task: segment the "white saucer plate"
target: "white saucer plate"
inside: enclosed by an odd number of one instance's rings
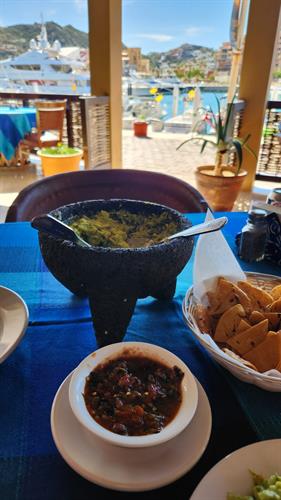
[[[0,363],[2,363],[12,352],[17,346],[25,332],[28,322],[29,315],[27,306],[23,300],[18,294],[7,288],[1,286],[0,289]]]
[[[266,477],[276,473],[281,474],[281,439],[274,439],[255,443],[239,449],[227,456],[219,462],[206,474],[197,487],[190,499],[191,500],[226,500],[228,492],[243,496],[250,494],[253,483],[249,469]]]
[[[92,435],[80,425],[72,412],[69,401],[69,390],[70,374],[59,388],[53,402],[51,413],[51,426],[53,438],[58,450],[68,465],[84,478],[101,486],[120,491],[142,491],[154,489],[168,484],[179,478],[191,469],[197,462],[204,452],[210,437],[212,421],[211,411],[207,396],[198,381],[198,406],[194,417],[186,429],[178,436],[163,444],[149,448],[133,449],[114,446]]]

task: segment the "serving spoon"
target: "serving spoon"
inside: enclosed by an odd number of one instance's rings
[[[228,221],[228,217],[222,217],[215,219],[192,226],[184,230],[171,235],[164,238],[161,242],[165,242],[165,241],[180,237],[187,237],[206,233],[213,232],[220,230]]]
[[[36,229],[46,233],[54,237],[74,242],[84,247],[91,247],[91,245],[78,235],[73,229],[63,222],[48,214],[45,214],[40,216],[34,217],[31,222],[31,226]]]
[[[32,219],[31,224],[33,228],[44,232],[54,237],[55,237],[71,241],[85,247],[91,247],[91,245],[78,235],[73,229],[63,222],[48,214],[38,216]],[[222,217],[192,226],[182,231],[178,232],[163,239],[160,243],[179,237],[189,237],[195,235],[213,232],[221,229],[228,221],[227,217]]]

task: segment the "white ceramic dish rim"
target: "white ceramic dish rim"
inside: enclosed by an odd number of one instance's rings
[[[212,467],[205,475],[201,480],[194,491],[189,500],[199,500],[198,495],[202,486],[208,481],[215,477],[223,464],[236,460],[239,461],[239,455],[247,454],[253,450],[253,454],[255,451],[255,455],[259,455],[262,456],[262,448],[265,446],[279,446],[281,450],[281,439],[274,439],[259,441],[250,444],[240,448],[230,453],[223,458]],[[273,470],[272,474],[280,472],[277,470]],[[251,465],[249,465],[249,470],[251,469]],[[258,473],[263,471],[254,471]],[[239,491],[239,483],[237,488]]]
[[[23,336],[25,332],[28,325],[29,317],[29,313],[28,308],[25,302],[21,297],[21,296],[12,290],[4,286],[0,286],[0,290],[4,290],[8,294],[10,295],[18,302],[22,309],[24,315],[22,324],[19,327],[18,333],[13,342],[9,343],[9,345],[4,351],[2,355],[0,353],[0,363],[6,360],[9,356],[15,349],[19,343]],[[0,344],[2,340],[2,334],[0,334]],[[8,325],[4,325],[5,327]],[[1,309],[1,302],[0,307]]]
[[[196,382],[190,370],[181,359],[169,351],[156,345],[142,342],[119,342],[121,343],[111,344],[96,351],[86,357],[73,372],[71,378],[69,388],[69,400],[71,408],[75,416],[82,426],[95,435],[115,445],[134,448],[147,447],[161,444],[173,438],[184,430],[191,421],[196,411],[198,400],[198,391]],[[177,366],[184,371],[184,376],[182,382],[182,402],[179,410],[174,418],[160,433],[141,436],[123,436],[112,432],[99,425],[89,414],[84,403],[83,392],[86,378],[93,369],[106,360],[113,359],[125,352],[128,348],[134,354],[147,356],[161,361],[168,366]]]

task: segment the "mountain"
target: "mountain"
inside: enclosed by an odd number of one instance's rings
[[[145,57],[149,58],[153,67],[157,66],[161,62],[174,63],[178,63],[186,61],[195,57],[195,55],[199,53],[209,55],[214,55],[214,49],[208,48],[203,46],[186,43],[177,48],[173,49],[166,52],[154,52],[148,53]]]
[[[36,38],[40,33],[41,26],[38,22],[33,24],[20,24],[7,27],[0,27],[0,58],[6,58],[26,51],[29,47],[29,43],[32,38]],[[88,47],[88,34],[77,29],[70,25],[62,26],[54,22],[47,22],[46,25],[49,42],[51,43],[58,39],[61,42],[62,46],[77,46],[85,48]]]

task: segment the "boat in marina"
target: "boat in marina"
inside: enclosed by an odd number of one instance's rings
[[[64,56],[65,50],[57,39],[51,46],[48,40],[46,26],[42,22],[40,35],[35,39],[30,40],[29,49],[27,52],[0,62],[0,89],[3,91],[33,93],[77,94],[90,94],[90,75],[85,69],[85,63],[76,59]]]

